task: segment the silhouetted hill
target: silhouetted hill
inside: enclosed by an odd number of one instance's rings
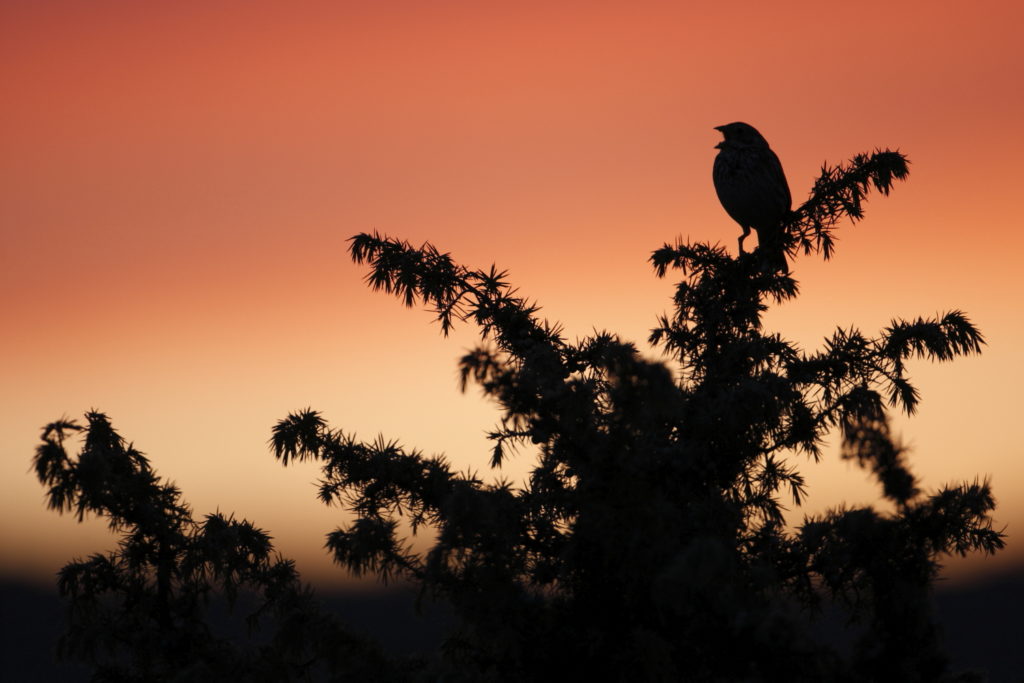
[[[0,583],[0,621],[4,625],[0,642],[0,680],[7,682],[85,681],[89,680],[89,670],[72,664],[55,662],[56,641],[62,632],[65,606],[55,589],[47,590],[31,583],[2,579]],[[370,593],[338,592],[318,595],[327,608],[340,616],[353,631],[370,636],[391,652],[401,654],[432,651],[439,647],[452,621],[450,611],[439,605],[431,605],[425,600],[421,616],[416,613],[417,591],[406,588]]]
[[[1024,610],[1024,567],[971,585],[941,589],[937,595],[937,607],[946,636],[947,649],[957,670],[974,669],[987,671],[991,683],[1018,683],[1024,680],[1024,649],[1021,645],[1019,624]],[[0,616],[3,626],[0,648],[0,679],[13,682],[88,681],[88,670],[68,663],[59,664],[54,661],[55,644],[62,628],[64,605],[54,590],[48,591],[35,585],[3,579],[0,583]],[[428,652],[439,646],[452,619],[449,612],[436,605],[426,609],[424,616],[417,616],[415,609],[416,592],[405,589],[394,589],[386,592],[366,594],[340,593],[321,595],[323,602],[356,630],[373,637],[394,653]]]
[[[1009,682],[1020,683],[1024,680],[1024,639],[1022,635],[1021,622],[1024,615],[1024,567],[1018,567],[1009,572],[991,577],[976,584],[942,590],[937,593],[937,608],[944,631],[947,651],[957,668],[987,670],[991,681],[995,683]]]
[[[0,677],[6,681],[18,682],[41,681],[86,681],[89,677],[89,670],[71,663],[57,663],[55,657],[57,640],[63,629],[65,606],[54,588],[47,590],[36,585],[5,579],[0,581]]]

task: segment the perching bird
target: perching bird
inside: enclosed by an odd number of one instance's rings
[[[743,242],[753,228],[758,234],[758,249],[764,256],[766,265],[788,274],[783,236],[783,221],[789,213],[792,203],[790,191],[781,163],[764,138],[756,129],[746,123],[736,122],[716,127],[725,137],[716,147],[720,151],[714,161],[713,180],[718,197],[725,210],[744,230],[738,240],[740,253],[743,253]]]

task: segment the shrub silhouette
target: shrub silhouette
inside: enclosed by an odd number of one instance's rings
[[[328,551],[353,574],[416,583],[426,596],[451,603],[459,623],[432,661],[387,662],[372,646],[352,637],[318,608],[289,561],[271,557],[270,537],[250,524],[215,514],[197,523],[175,487],[160,482],[144,457],[114,432],[104,414],[90,412],[86,428],[64,420],[46,427],[35,463],[54,509],[103,514],[123,537],[119,551],[68,565],[61,573],[60,591],[71,598],[71,623],[61,651],[93,663],[108,678],[373,679],[484,680],[897,681],[968,680],[950,673],[928,600],[942,556],[1003,548],[1003,535],[992,528],[993,497],[986,481],[922,492],[888,426],[888,409],[913,413],[919,398],[905,367],[910,359],[944,360],[979,352],[984,338],[958,310],[933,319],[897,320],[874,336],[841,327],[813,353],[761,328],[767,306],[797,296],[797,283],[786,273],[766,272],[757,253],[731,258],[722,247],[698,243],[667,244],[650,257],[659,278],[679,270],[673,314],[661,317],[649,340],[671,356],[671,364],[644,359],[633,345],[604,332],[571,344],[510,286],[503,271],[467,269],[428,243],[419,248],[372,233],[351,238],[351,258],[370,267],[369,286],[433,310],[445,335],[460,321],[478,325],[483,342],[460,360],[463,391],[473,382],[502,408],[489,465],[497,467],[518,448],[537,452],[526,486],[455,472],[443,456],[429,456],[380,437],[368,443],[332,427],[312,408],[289,415],[274,427],[270,447],[283,464],[312,459],[323,467],[319,498],[353,513],[351,524],[327,534]],[[862,204],[872,188],[885,194],[907,174],[907,160],[899,152],[879,151],[824,170],[806,202],[785,219],[788,254],[831,256],[839,221],[863,218]],[[820,458],[825,437],[838,431],[842,456],[871,471],[894,511],[842,507],[790,529],[783,524],[783,504],[802,502],[806,487],[793,461]],[[275,621],[266,642],[235,645],[211,634],[202,611],[209,595],[220,589],[231,600],[242,586],[262,593],[257,613]],[[843,611],[858,641],[849,653],[816,636],[816,616],[828,605]],[[428,550],[419,553],[401,531],[404,522],[437,533]],[[65,438],[84,431],[85,444],[77,462],[66,455]]]
[[[271,445],[282,463],[315,458],[322,466],[321,499],[346,506],[356,519],[327,537],[333,557],[355,574],[412,580],[429,594],[452,602],[460,621],[433,673],[448,680],[872,680],[933,681],[948,673],[928,594],[943,554],[996,550],[1004,545],[988,514],[995,506],[987,481],[953,486],[925,495],[908,469],[904,449],[889,434],[887,408],[913,413],[919,397],[906,372],[908,359],[946,360],[980,351],[982,336],[959,311],[933,319],[898,320],[874,336],[839,328],[818,352],[807,353],[760,325],[766,306],[797,296],[797,284],[786,274],[764,272],[755,253],[732,258],[720,247],[697,243],[666,245],[650,257],[658,276],[680,270],[673,315],[662,317],[649,340],[673,356],[672,366],[642,358],[634,346],[604,332],[571,344],[510,286],[504,272],[466,269],[428,243],[419,248],[374,233],[351,238],[351,258],[370,267],[369,286],[433,310],[445,334],[460,321],[478,325],[483,343],[460,360],[462,387],[474,382],[502,408],[489,464],[497,467],[517,445],[536,444],[538,457],[524,488],[454,472],[443,457],[430,457],[382,439],[366,443],[330,426],[312,409],[292,414],[275,426]],[[907,176],[907,161],[899,152],[879,151],[824,170],[807,201],[785,220],[788,252],[831,256],[834,231],[843,218],[859,220],[870,188],[888,194],[894,181]],[[839,508],[789,531],[783,524],[782,501],[802,502],[805,483],[793,464],[794,454],[820,459],[823,440],[834,429],[842,436],[842,456],[872,471],[895,512]],[[865,629],[850,659],[814,639],[811,617],[823,602],[834,602]],[[430,550],[417,554],[399,533],[401,519],[438,532]]]
[[[159,479],[144,455],[123,440],[103,413],[89,412],[85,426],[64,419],[46,426],[34,460],[37,476],[48,489],[49,506],[59,512],[75,511],[80,521],[88,512],[105,518],[121,538],[117,551],[71,562],[59,572],[59,593],[69,599],[68,628],[57,647],[59,657],[78,659],[92,666],[96,681],[259,681],[310,680],[317,676],[351,674],[362,680],[389,679],[386,660],[372,646],[348,634],[334,617],[320,610],[310,590],[301,584],[292,562],[274,554],[269,535],[249,523],[216,512],[197,522],[176,487]],[[230,631],[217,633],[210,623],[219,596],[233,609],[241,591],[259,594],[259,601],[245,619],[250,639],[239,644]],[[78,457],[68,456],[66,441],[78,432],[85,436]],[[254,637],[267,619],[275,625],[261,640]]]

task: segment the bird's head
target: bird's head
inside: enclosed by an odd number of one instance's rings
[[[751,125],[741,122],[735,122],[714,127],[723,134],[724,140],[715,147],[721,149],[726,146],[735,147],[758,146],[767,146],[767,142],[761,134]]]

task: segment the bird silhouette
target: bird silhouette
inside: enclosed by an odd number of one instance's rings
[[[719,151],[713,166],[713,179],[716,191],[723,208],[744,230],[738,239],[739,249],[743,253],[743,242],[753,228],[758,234],[758,250],[763,256],[765,264],[776,271],[789,272],[786,257],[783,222],[792,207],[791,194],[781,163],[764,138],[754,127],[740,121],[714,127],[723,134],[724,140],[715,146]]]

